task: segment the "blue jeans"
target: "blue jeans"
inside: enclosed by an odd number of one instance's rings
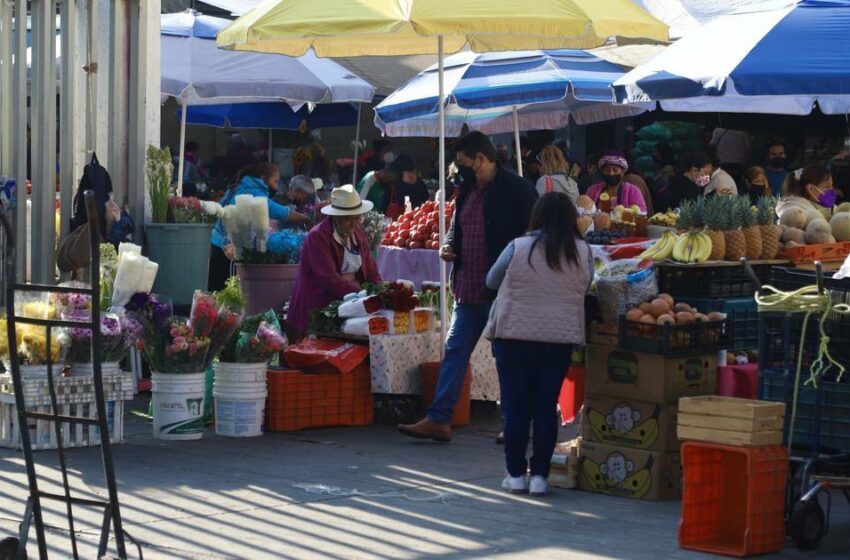
[[[455,406],[459,399],[470,358],[488,321],[491,303],[484,304],[455,304],[452,320],[448,334],[442,364],[433,402],[427,411],[427,417],[434,422],[448,424],[451,420]]]
[[[558,425],[556,406],[562,383],[570,366],[572,350],[572,345],[497,339],[492,343],[500,382],[502,412],[504,427],[506,466],[509,474],[514,477],[523,476],[529,468],[529,462],[525,459],[529,436],[529,427],[533,422],[533,453],[530,462],[530,474],[548,477],[551,458],[557,441]]]

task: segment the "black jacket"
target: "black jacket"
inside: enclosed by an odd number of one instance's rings
[[[486,241],[488,269],[493,265],[509,242],[527,232],[532,210],[538,196],[534,186],[526,180],[500,166],[494,179],[487,192],[484,204],[485,236]],[[456,256],[452,272],[452,283],[453,287],[455,273],[462,264],[460,257],[463,237],[458,218],[459,214],[470,191],[468,188],[461,188],[456,198],[452,221],[446,237],[446,243],[451,245]],[[497,291],[488,289],[488,294],[491,300],[495,298]],[[483,284],[486,278],[481,278]]]
[[[664,212],[668,209],[672,209],[680,207],[682,201],[685,200],[698,198],[702,192],[701,188],[682,174],[678,174],[669,181],[666,185],[662,186],[653,192],[653,207],[656,212]]]

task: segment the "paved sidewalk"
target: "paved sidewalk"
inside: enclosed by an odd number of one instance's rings
[[[499,416],[493,413],[474,416],[474,425],[457,431],[453,443],[444,445],[410,441],[386,425],[315,430],[245,439],[218,438],[210,431],[198,442],[165,442],[152,439],[148,422],[130,415],[126,420],[126,443],[114,447],[125,528],[144,545],[145,559],[384,558],[388,559],[561,558],[693,559],[712,557],[680,550],[677,544],[679,503],[638,502],[561,489],[544,499],[507,495],[498,489],[503,475],[502,448],[494,444]],[[0,449],[0,538],[13,534],[24,510],[26,482],[20,453]],[[818,553],[803,554],[789,545],[781,557],[847,558],[850,547],[850,506],[835,499],[833,527]],[[104,495],[99,456],[93,448],[68,451],[73,487],[83,489],[85,495]],[[48,515],[52,558],[69,558],[69,541],[63,509],[51,504]],[[80,558],[94,558],[100,519],[95,511],[79,511]],[[38,452],[40,472],[51,480],[54,492],[59,479],[55,452]],[[147,406],[139,399],[130,408]],[[30,545],[30,558],[36,558],[36,549]]]

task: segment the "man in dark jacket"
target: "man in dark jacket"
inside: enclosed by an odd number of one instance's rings
[[[496,291],[487,289],[485,282],[487,273],[508,243],[526,232],[537,195],[533,185],[497,164],[497,151],[487,136],[475,130],[458,139],[455,145],[455,182],[459,189],[451,225],[445,243],[440,250],[442,260],[453,262],[452,281],[455,305],[434,400],[427,411],[426,418],[415,424],[397,426],[401,432],[412,437],[447,442],[451,439],[450,421],[461,392],[470,357],[483,332]]]

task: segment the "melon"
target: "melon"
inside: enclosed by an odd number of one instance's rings
[[[831,228],[828,222],[822,218],[812,220],[807,226],[805,233],[805,242],[808,244],[823,244],[830,243],[830,239],[832,236]]]
[[[850,212],[850,202],[845,202],[835,207],[835,212],[838,213]]]
[[[783,233],[781,240],[783,243],[787,244],[791,242],[801,245],[806,244],[805,236],[805,232],[801,229],[793,227],[786,227]]]
[[[836,240],[841,242],[850,241],[850,212],[839,212],[834,215],[830,221],[830,225],[832,233]]]
[[[577,222],[577,226],[579,230],[582,235],[586,233],[590,230],[593,225],[593,218],[587,215],[583,215],[578,217]]]
[[[794,206],[785,209],[779,216],[779,223],[792,228],[803,229],[807,226],[808,218],[807,211],[800,207]]]

